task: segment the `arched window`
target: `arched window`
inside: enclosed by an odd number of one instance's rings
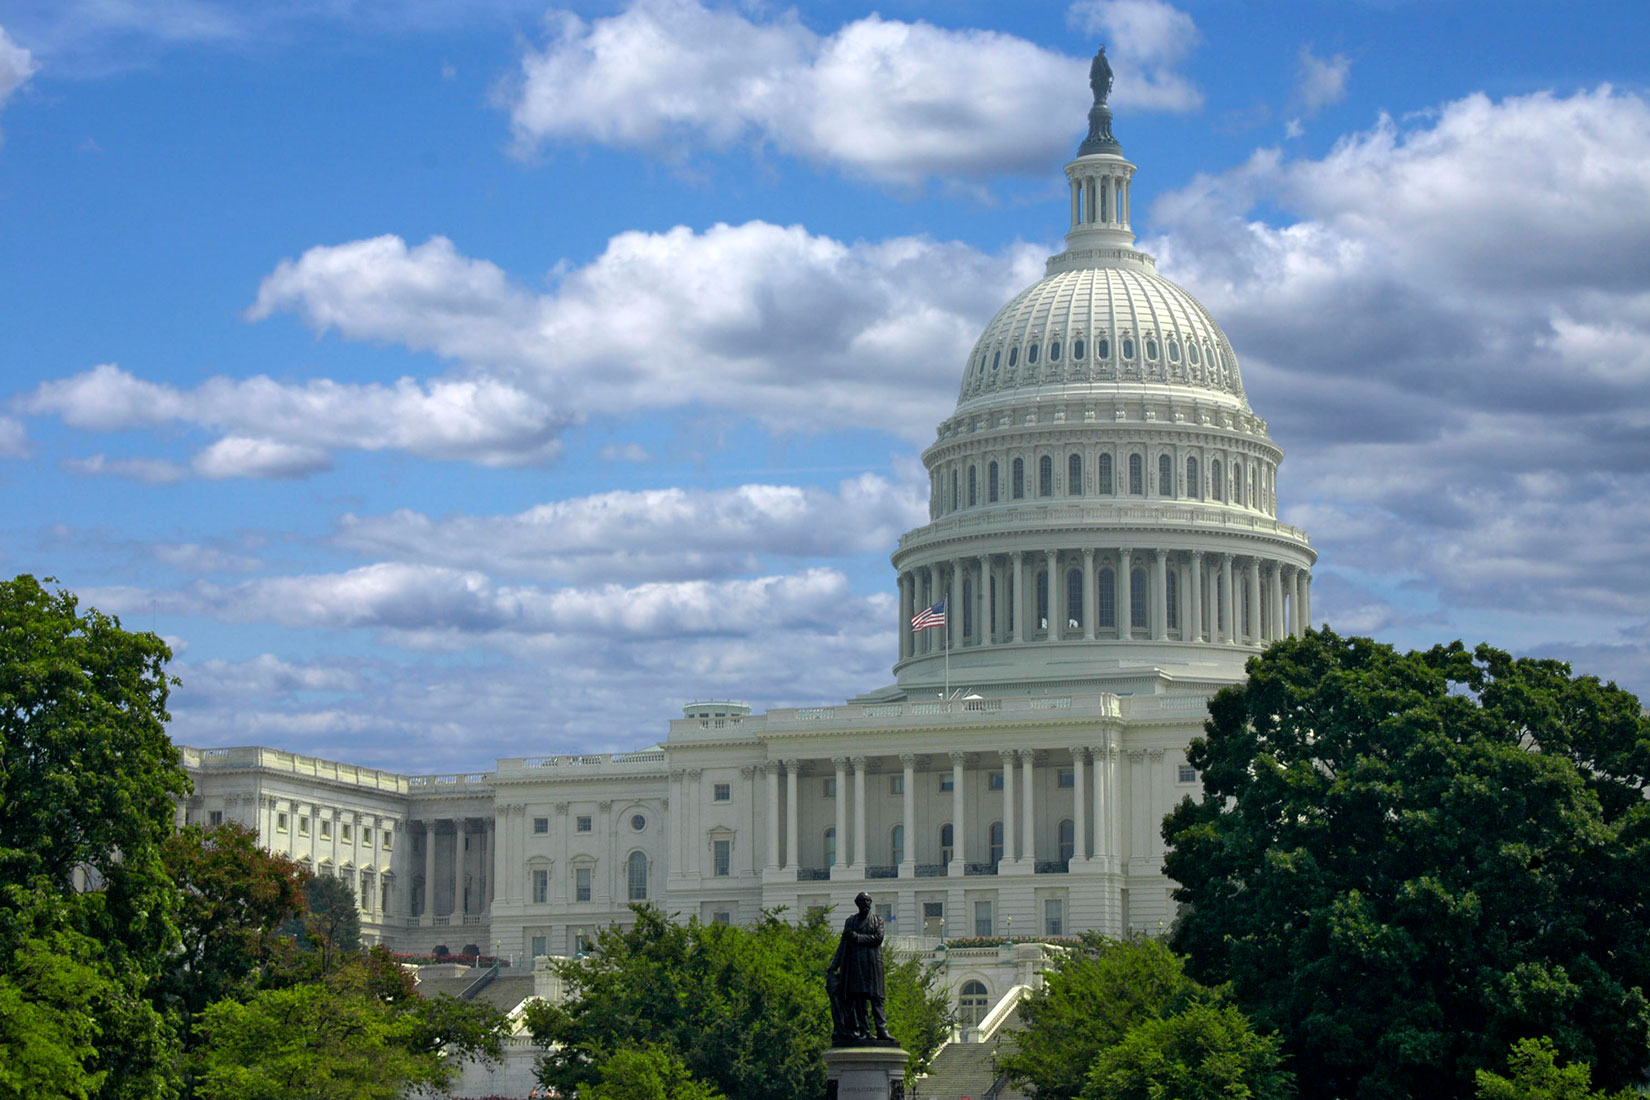
[[[1244,470],[1241,464],[1234,463],[1232,468],[1233,484],[1233,503],[1242,506],[1245,502]]]
[[[1175,496],[1173,461],[1169,455],[1164,454],[1159,457],[1158,472],[1158,495],[1171,498]]]
[[[897,865],[905,861],[905,852],[904,829],[903,825],[895,825],[891,831],[890,837],[891,855],[891,863]]]
[[[1105,628],[1116,628],[1115,576],[1112,568],[1101,569],[1097,577],[1098,615],[1098,626]]]
[[[1028,349],[1028,365],[1032,365],[1037,363],[1039,356],[1039,345],[1033,342]]]
[[[1135,357],[1135,347],[1133,339],[1129,337],[1125,337],[1122,341],[1122,358],[1126,360],[1133,360]]]
[[[985,985],[977,980],[971,980],[963,984],[960,991],[958,1016],[959,1022],[963,1027],[976,1027],[983,1019],[989,1007],[989,997]]]
[[[1075,496],[1082,496],[1083,486],[1082,456],[1074,452],[1068,456],[1068,495]]]
[[[1061,349],[1060,341],[1056,340],[1051,342],[1049,350],[1049,360],[1054,363],[1060,359]]]
[[[1039,495],[1043,497],[1051,496],[1053,492],[1052,469],[1052,457],[1045,455],[1039,459]]]
[[[1111,358],[1111,347],[1108,339],[1102,337],[1097,344],[1097,353],[1096,358],[1100,360],[1106,360]]]
[[[1079,360],[1083,358],[1085,353],[1085,343],[1083,339],[1079,338],[1073,341],[1072,352],[1072,357]]]
[[[1166,571],[1165,581],[1166,625],[1168,630],[1177,630],[1179,625],[1177,571],[1171,568]]]
[[[956,510],[959,506],[959,492],[958,475],[957,471],[952,469],[950,479],[950,486],[951,510]]]
[[[1158,346],[1155,338],[1148,337],[1145,342],[1146,359],[1155,361],[1158,357]]]
[[[1103,495],[1109,495],[1114,492],[1113,477],[1113,463],[1111,454],[1100,454],[1098,458],[1097,483],[1097,492]]]
[[[648,897],[648,870],[646,854],[637,850],[629,855],[627,865],[628,901],[645,901]]]
[[[1202,488],[1199,476],[1199,465],[1196,457],[1188,457],[1186,470],[1188,497],[1198,500],[1202,499]]]
[[[992,358],[991,369],[995,370],[999,368],[1001,356],[1001,349],[999,348],[994,353]]]
[[[1063,863],[1068,863],[1073,858],[1075,846],[1075,835],[1074,822],[1070,819],[1064,819],[1059,822],[1059,860]]]
[[[1022,458],[1015,458],[1012,463],[1011,492],[1013,499],[1022,499],[1024,495],[1024,463]]]
[[[974,604],[974,594],[973,581],[971,577],[965,577],[962,586],[962,631],[964,636],[971,636],[974,632],[973,614]]]
[[[954,832],[952,823],[944,823],[940,829],[940,857],[942,863],[949,863],[953,860],[954,844]]]
[[[995,821],[989,827],[989,861],[994,868],[999,865],[1004,855],[1004,827],[1002,821]]]
[[[1225,496],[1222,465],[1219,460],[1212,460],[1210,467],[1210,487],[1211,497],[1216,500],[1224,500]]]
[[[1081,626],[1083,621],[1084,594],[1083,587],[1083,572],[1078,569],[1070,569],[1066,576],[1066,592],[1067,600],[1066,615],[1068,628]]]
[[[1036,613],[1040,624],[1046,627],[1049,614],[1049,573],[1045,570],[1038,570],[1036,584]]]
[[[1131,454],[1128,461],[1129,479],[1129,494],[1134,495],[1144,495],[1143,469],[1143,458],[1138,454]]]
[[[1147,628],[1147,573],[1142,569],[1135,569],[1131,571],[1130,601],[1131,605],[1130,612],[1131,630],[1143,630]]]
[[[1198,346],[1195,342],[1187,346],[1189,360],[1191,364],[1196,365],[1200,364],[1200,354]]]
[[[1008,366],[1012,368],[1017,364],[1018,354],[1018,347],[1014,347],[1010,349],[1008,362]]]
[[[977,503],[977,468],[971,464],[968,469],[967,482],[967,503],[969,507],[974,507]]]
[[[999,501],[999,470],[997,461],[992,461],[988,467],[987,487],[988,491],[988,502],[993,503]]]
[[[824,833],[824,863],[826,867],[835,867],[837,860],[837,833],[834,826],[826,829]]]
[[[1178,342],[1174,339],[1170,339],[1167,345],[1168,353],[1168,358],[1170,362],[1178,363],[1180,359],[1180,351]]]

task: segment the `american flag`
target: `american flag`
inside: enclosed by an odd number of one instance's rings
[[[943,627],[946,623],[946,599],[942,600],[920,612],[912,618],[911,627],[915,632],[934,627]]]

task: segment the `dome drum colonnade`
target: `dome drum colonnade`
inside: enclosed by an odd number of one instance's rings
[[[942,655],[953,661],[1000,647],[1018,657],[1021,683],[1042,678],[1035,654],[1054,643],[1067,677],[1072,660],[1170,659],[1152,643],[1190,643],[1231,654],[1216,661],[1234,681],[1252,650],[1310,624],[1310,570],[1316,558],[1304,532],[1276,520],[1276,471],[1283,455],[1247,404],[1234,350],[1211,316],[1190,294],[1156,273],[1154,258],[1133,248],[1129,196],[1134,170],[1113,137],[1102,87],[1097,83],[1089,135],[1066,170],[1071,196],[1067,248],[1048,260],[1045,277],[1004,306],[982,334],[968,360],[956,409],[923,457],[931,477],[930,523],[906,535],[893,556],[899,587],[899,682],[913,688],[939,682]],[[949,612],[945,628],[912,632],[912,615],[944,598]]]

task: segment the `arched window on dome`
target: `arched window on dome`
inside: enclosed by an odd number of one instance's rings
[[[1061,349],[1061,344],[1059,340],[1053,340],[1050,345],[1048,358],[1052,362],[1056,362],[1060,359]]]
[[[1198,345],[1194,342],[1190,342],[1187,347],[1188,358],[1190,363],[1195,366],[1200,363],[1200,354]]]
[[[959,507],[959,497],[958,474],[954,468],[950,473],[950,490],[951,510],[954,511]]]
[[[1013,499],[1023,499],[1025,487],[1024,466],[1024,459],[1016,457],[1012,462],[1011,475],[1011,495]]]
[[[1028,365],[1033,365],[1038,362],[1040,346],[1036,343],[1032,343],[1028,349],[1027,357]]]
[[[1066,593],[1067,601],[1065,626],[1069,629],[1083,626],[1085,595],[1083,588],[1083,572],[1078,569],[1070,569],[1066,575]]]
[[[977,506],[977,467],[970,465],[967,472],[967,503],[969,507]]]
[[[1049,575],[1047,570],[1039,570],[1035,581],[1037,626],[1041,629],[1047,627],[1049,616]]]
[[[992,867],[996,868],[1004,857],[1004,829],[1002,821],[993,821],[989,828],[989,861]]]
[[[1083,492],[1083,482],[1082,459],[1081,454],[1073,453],[1068,456],[1068,467],[1067,490],[1069,496],[1080,496]]]
[[[1102,628],[1116,628],[1115,574],[1110,567],[1099,570],[1097,577],[1097,598],[1098,608],[1097,625]]]
[[[1097,492],[1102,495],[1110,495],[1114,493],[1112,456],[1104,453],[1098,456],[1097,485]]]
[[[1145,570],[1136,568],[1131,571],[1130,602],[1130,621],[1132,630],[1145,630],[1147,626],[1147,575]]]
[[[1179,630],[1178,594],[1178,570],[1174,568],[1168,568],[1165,574],[1166,628],[1171,631]]]
[[[987,487],[988,503],[996,503],[999,499],[999,469],[997,461],[991,461],[988,466]]]
[[[638,851],[630,853],[627,862],[628,901],[647,901],[648,895],[647,857],[643,852]]]
[[[972,636],[974,632],[974,583],[972,577],[964,577],[962,584],[962,632],[964,637]]]
[[[1194,456],[1188,456],[1186,464],[1186,474],[1187,494],[1192,500],[1202,500],[1202,487],[1198,459]]]
[[[954,832],[953,825],[948,822],[941,826],[939,832],[940,859],[942,863],[949,863],[953,860],[954,846]]]
[[[991,365],[991,369],[994,371],[998,369],[1000,365],[1001,355],[1001,349],[999,348],[993,353]]]
[[[1210,467],[1210,487],[1211,497],[1215,500],[1224,500],[1225,496],[1224,487],[1222,465],[1219,460],[1212,460]]]
[[[1167,344],[1167,352],[1169,361],[1177,364],[1180,360],[1180,348],[1177,340],[1171,338]]]
[[[1133,360],[1135,357],[1135,347],[1133,339],[1129,337],[1125,337],[1122,341],[1122,358],[1126,360]]]
[[[1234,463],[1232,468],[1233,484],[1233,502],[1239,506],[1243,506],[1245,502],[1244,469],[1240,463]]]
[[[1072,352],[1073,359],[1081,360],[1085,354],[1085,342],[1082,338],[1078,338],[1073,341]]]
[[[836,857],[837,849],[837,833],[835,827],[828,827],[824,832],[823,846],[824,866],[828,868],[835,866],[837,861]]]
[[[1156,339],[1152,337],[1148,337],[1145,342],[1146,359],[1154,361],[1158,358],[1158,345]]]
[[[1129,482],[1129,494],[1134,495],[1144,495],[1143,460],[1140,454],[1131,454],[1128,460]]]
[[[1111,355],[1110,342],[1105,338],[1101,338],[1096,345],[1096,358],[1103,361],[1110,359]]]
[[[1158,495],[1172,499],[1175,495],[1173,460],[1169,455],[1164,454],[1159,457],[1158,472]]]
[[[1016,366],[1018,357],[1018,346],[1010,348],[1009,353],[1008,366],[1012,368],[1012,367]]]
[[[1039,459],[1039,496],[1046,497],[1053,495],[1053,487],[1052,460],[1051,456],[1045,455]]]

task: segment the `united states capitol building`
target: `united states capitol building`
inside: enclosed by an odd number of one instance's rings
[[[1277,521],[1277,474],[1283,453],[1247,401],[1235,352],[1209,312],[1132,246],[1130,188],[1136,166],[1123,157],[1100,86],[1087,137],[1065,170],[1070,196],[1066,249],[1048,260],[1045,276],[1001,308],[962,365],[958,401],[922,457],[931,476],[929,522],[903,536],[892,554],[901,625],[892,683],[836,705],[755,712],[736,702],[693,702],[659,742],[624,754],[501,758],[492,772],[407,776],[260,747],[183,750],[196,790],[183,809],[189,821],[250,825],[265,846],[357,888],[365,936],[401,951],[472,950],[521,958],[576,953],[600,926],[627,922],[637,901],[708,921],[748,922],[764,909],[842,906],[863,888],[907,941],[1162,929],[1173,917],[1172,883],[1163,875],[1162,815],[1199,785],[1184,748],[1201,730],[1211,693],[1241,679],[1247,658],[1310,622],[1310,574],[1316,555],[1303,531]],[[944,627],[913,631],[912,617],[944,599]]]

